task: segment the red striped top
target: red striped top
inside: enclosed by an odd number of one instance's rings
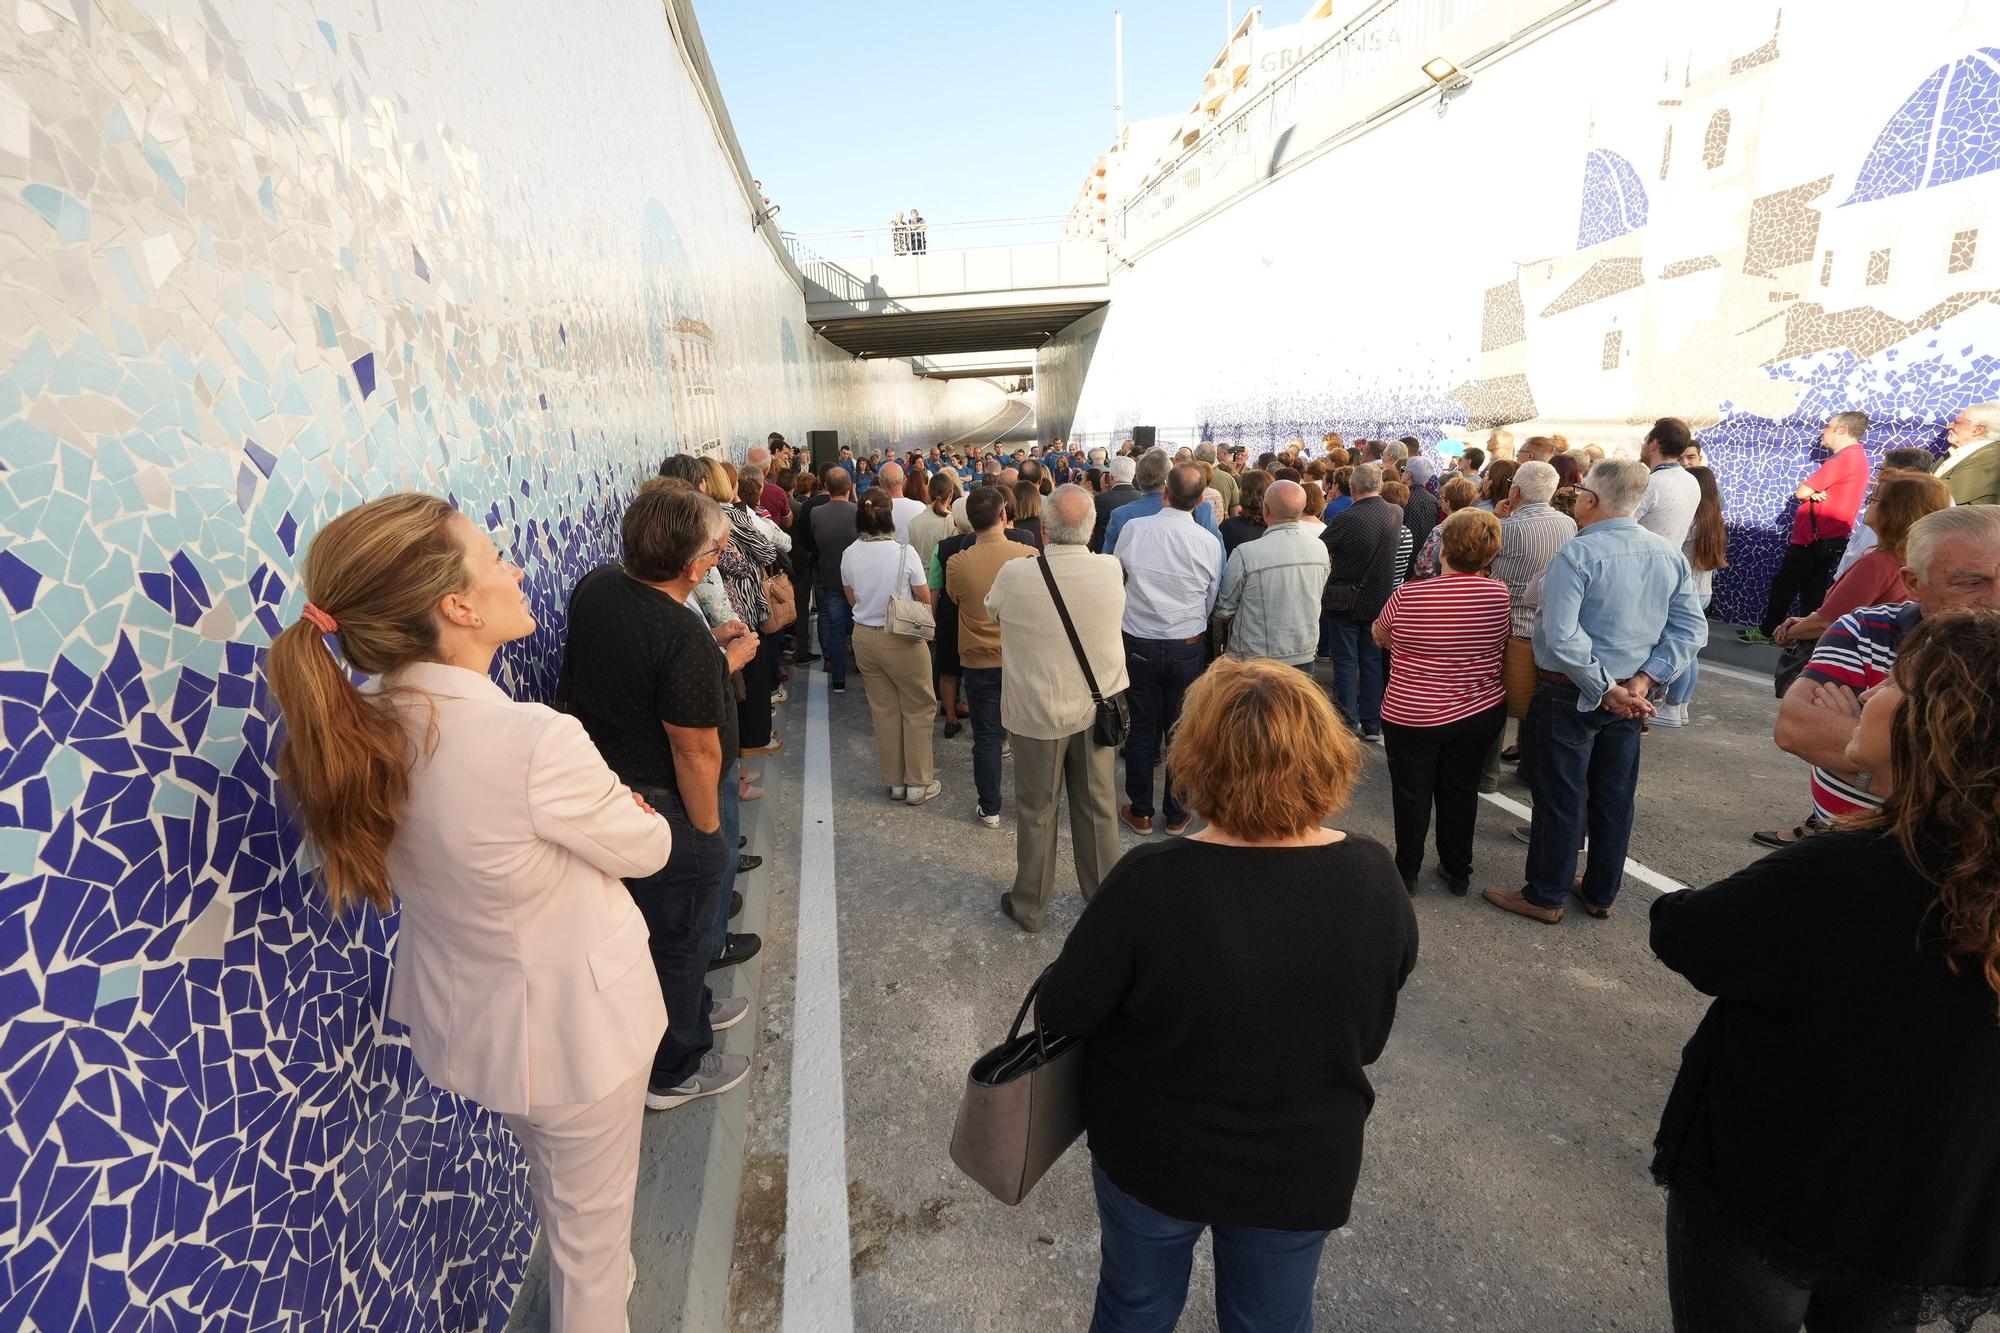
[[[1436,726],[1460,720],[1503,701],[1502,663],[1511,628],[1511,599],[1506,583],[1480,575],[1448,574],[1438,578],[1404,584],[1389,600],[1378,621],[1389,637],[1390,673],[1380,712],[1385,722],[1414,727]]]

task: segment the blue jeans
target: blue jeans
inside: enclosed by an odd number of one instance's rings
[[[1666,702],[1674,704],[1685,704],[1690,700],[1695,690],[1699,675],[1698,658],[1690,661],[1689,665],[1685,672],[1667,685],[1665,693]]]
[[[1101,1229],[1100,1276],[1090,1333],[1172,1333],[1185,1304],[1193,1249],[1205,1227],[1160,1213],[1123,1193],[1093,1161],[1093,1176]],[[1213,1230],[1217,1319],[1221,1333],[1311,1333],[1312,1297],[1327,1231],[1292,1231],[1217,1225]]]
[[[1571,891],[1579,848],[1588,834],[1589,846],[1581,893],[1594,906],[1609,907],[1619,892],[1632,826],[1640,756],[1640,720],[1617,716],[1601,708],[1588,712],[1577,711],[1579,692],[1573,683],[1541,682],[1522,727],[1532,738],[1532,761],[1527,774],[1534,801],[1524,897],[1541,907],[1560,908]]]
[[[820,648],[831,686],[845,687],[848,661],[848,649],[852,625],[852,609],[841,590],[819,588],[819,626]]]
[[[711,929],[716,907],[713,897],[722,865],[733,865],[733,843],[726,850],[721,829],[706,835],[697,834],[678,798],[665,790],[642,789],[642,793],[668,821],[673,839],[668,863],[654,875],[624,881],[648,928],[650,950],[668,1014],[669,1027],[657,1049],[649,1083],[655,1087],[670,1087],[690,1077],[714,1042],[708,1015],[712,994],[706,983],[706,968],[717,952],[711,946]]]
[[[1001,719],[1002,668],[961,667],[961,694],[971,713],[973,772],[979,810],[982,815],[999,814],[1001,807],[1002,751],[1006,736]]]
[[[1134,816],[1151,818],[1153,811],[1153,772],[1165,740],[1179,718],[1185,691],[1206,669],[1202,642],[1142,639],[1124,635],[1129,679],[1130,727],[1125,752],[1127,798]],[[1175,794],[1170,770],[1165,776],[1163,808],[1166,823],[1176,825],[1186,822],[1188,815]]]
[[[720,837],[725,851],[719,877],[716,919],[710,958],[720,956],[726,948],[730,915],[730,899],[736,875],[737,849],[741,822],[740,779],[741,763],[739,759],[731,763],[723,772],[719,786]]]
[[[1384,667],[1381,649],[1373,640],[1371,623],[1340,616],[1333,617],[1332,663],[1336,701],[1349,725],[1370,733],[1381,731],[1381,703],[1384,691]]]

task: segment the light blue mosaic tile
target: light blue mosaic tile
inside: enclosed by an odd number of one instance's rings
[[[51,463],[56,455],[57,440],[54,435],[21,419],[16,418],[0,424],[0,458],[10,469],[24,470],[36,465]],[[53,474],[48,484],[53,484]]]
[[[25,876],[34,872],[43,834],[31,829],[0,828],[0,872]]]
[[[135,964],[106,970],[99,974],[96,1001],[98,1007],[120,1000],[130,999],[138,994],[144,968]]]
[[[147,161],[178,202],[185,205],[187,194],[185,182],[162,148],[148,135],[142,142],[142,152]]]
[[[51,756],[41,773],[49,786],[52,807],[59,811],[71,807],[85,791],[86,781],[81,756],[66,747],[59,747]]]
[[[122,106],[114,104],[103,128],[102,135],[106,144],[117,144],[134,140],[137,136]]]
[[[84,635],[70,634],[62,646],[63,655],[87,675],[95,676],[103,672],[109,660],[107,653],[101,650]]]
[[[124,246],[112,246],[105,251],[105,258],[127,299],[135,305],[147,305],[150,299],[146,287],[140,280],[129,255]]]

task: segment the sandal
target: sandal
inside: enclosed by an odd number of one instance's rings
[[[1816,814],[1789,830],[1771,830],[1754,832],[1752,836],[1754,841],[1762,845],[1777,848],[1790,846],[1824,830]]]
[[[739,801],[743,803],[753,802],[762,798],[765,793],[763,788],[759,786],[751,786],[739,789]]]
[[[1521,758],[1519,745],[1510,745],[1503,749],[1500,754],[1501,761],[1507,763],[1519,763]]]

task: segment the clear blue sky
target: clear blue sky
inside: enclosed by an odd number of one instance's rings
[[[1001,5],[941,0],[696,0],[697,18],[747,161],[781,211],[779,226],[797,232],[886,226],[897,211],[917,206],[930,223],[1066,213],[1094,157],[1113,138],[1112,12],[1124,11],[1126,121],[1181,112],[1198,97],[1202,76],[1226,38],[1226,0],[1006,0]],[[1266,21],[1290,23],[1306,10],[1306,0],[1278,0]],[[1234,12],[1240,20],[1249,0],[1236,0]]]

